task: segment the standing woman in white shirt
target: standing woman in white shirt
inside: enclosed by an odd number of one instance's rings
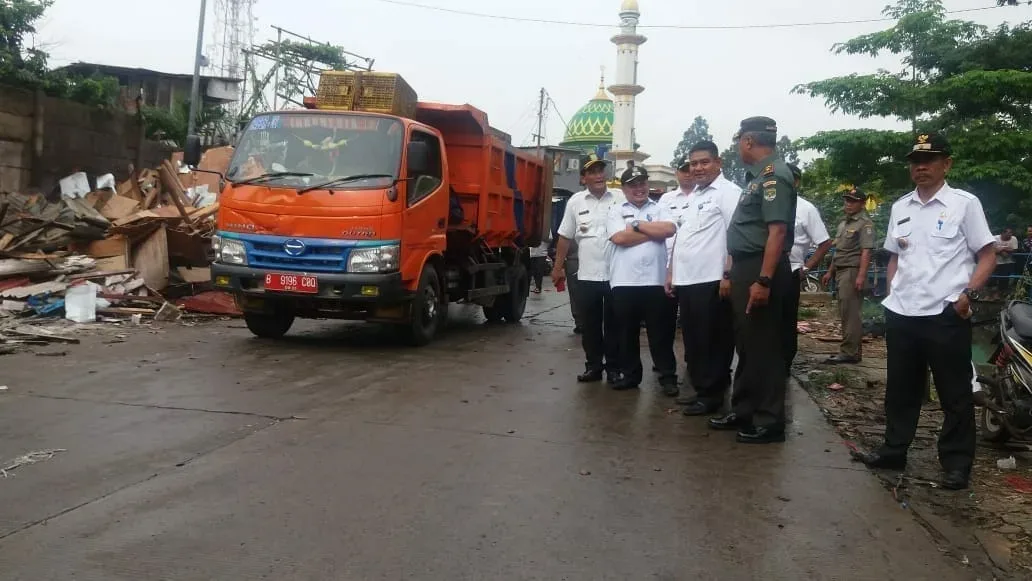
[[[945,181],[952,164],[951,149],[944,136],[921,133],[908,156],[911,176],[918,188],[897,201],[892,207],[884,248],[893,254],[888,267],[889,295],[882,303],[886,310],[887,378],[885,402],[886,424],[884,443],[876,452],[854,455],[871,468],[904,469],[908,450],[914,438],[924,397],[926,370],[930,366],[945,418],[938,440],[939,460],[944,472],[942,487],[954,490],[967,488],[976,448],[976,428],[972,386],[971,346],[972,342],[970,294],[986,285],[995,265],[994,241],[978,198],[965,191],[953,188]]]
[[[606,374],[609,383],[616,383],[619,379],[617,322],[615,317],[609,280],[612,249],[606,234],[606,221],[611,207],[622,204],[625,199],[621,193],[607,190],[606,162],[593,154],[582,159],[580,172],[586,189],[573,195],[567,203],[562,221],[559,228],[555,262],[551,277],[556,286],[566,279],[565,264],[572,240],[576,243],[579,262],[577,273],[577,307],[580,312],[581,336],[586,359],[585,371],[577,377],[579,382],[599,382]]]

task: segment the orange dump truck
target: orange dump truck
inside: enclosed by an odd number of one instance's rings
[[[471,106],[418,102],[405,81],[393,73],[325,73],[317,97],[306,99],[306,109],[262,114],[251,119],[238,141],[226,175],[213,243],[215,258],[211,268],[214,284],[235,295],[250,330],[259,337],[276,338],[286,334],[297,317],[363,320],[394,325],[411,345],[430,343],[445,321],[451,301],[480,304],[488,320],[515,322],[522,318],[529,290],[528,248],[540,244],[550,218],[551,164],[512,147],[506,136],[490,127],[485,113]],[[187,163],[195,166],[200,155],[197,138],[191,138],[185,155]]]

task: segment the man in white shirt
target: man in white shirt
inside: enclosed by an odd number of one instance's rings
[[[1004,292],[1008,291],[1011,285],[1011,275],[1020,274],[1015,267],[1016,263],[1013,255],[1018,249],[1018,240],[1014,235],[1013,228],[1005,227],[1001,235],[995,236],[995,246],[997,253],[996,263],[997,265],[994,273],[997,278],[993,281],[996,288]]]
[[[585,371],[576,378],[581,382],[597,382],[602,380],[604,372],[610,384],[619,381],[618,335],[609,281],[612,247],[606,234],[606,224],[610,208],[626,201],[622,193],[609,191],[606,184],[606,162],[593,154],[582,159],[581,173],[586,189],[571,196],[567,203],[562,221],[559,227],[555,262],[551,276],[554,283],[558,285],[566,279],[565,264],[571,241],[576,241],[579,264],[577,272],[577,299],[580,318],[582,344],[586,359]]]
[[[727,262],[727,230],[741,196],[741,189],[723,176],[719,149],[712,141],[702,141],[692,147],[681,170],[690,169],[695,185],[690,194],[673,198],[673,203],[661,204],[660,221],[677,224],[666,282],[667,292],[675,296],[679,303],[684,349],[687,361],[687,374],[697,396],[682,409],[685,416],[711,415],[722,407],[731,381],[731,366],[735,349],[731,303],[720,295],[720,287]]]
[[[976,430],[972,386],[971,348],[972,342],[970,293],[986,285],[995,265],[994,241],[978,197],[949,185],[945,178],[952,165],[949,143],[937,134],[919,134],[909,156],[911,177],[918,188],[893,204],[884,248],[892,253],[888,268],[889,294],[882,303],[886,310],[887,379],[885,401],[886,425],[884,443],[875,453],[853,455],[872,468],[904,469],[908,450],[914,438],[924,397],[926,370],[930,366],[945,418],[938,440],[939,459],[944,472],[942,487],[953,490],[967,488],[976,448]]]
[[[676,176],[679,186],[662,195],[658,202],[662,212],[666,212],[671,221],[676,224],[678,219],[684,210],[684,202],[695,187],[695,180],[690,168],[689,154],[685,154],[681,159],[676,170]],[[670,297],[670,324],[676,337],[677,320],[679,307],[677,297]],[[666,241],[668,265],[673,251],[674,238],[670,237]],[[688,397],[686,393],[684,398],[679,398],[679,403],[689,403],[695,400],[694,396]],[[688,353],[685,352],[685,363],[688,363]]]
[[[784,339],[786,355],[786,366],[790,370],[798,349],[798,313],[800,305],[800,293],[803,280],[811,270],[819,265],[831,247],[833,242],[829,234],[818,210],[812,203],[800,196],[797,200],[793,247],[790,252],[789,260],[792,271],[792,291],[786,302],[786,322]],[[787,164],[794,177],[795,186],[798,192],[801,183],[802,171],[794,164]],[[816,244],[816,249],[811,257],[807,259],[807,253]]]
[[[610,209],[607,225],[607,236],[615,247],[611,263],[610,276],[615,309],[621,331],[620,356],[623,379],[612,386],[618,390],[637,389],[643,378],[643,370],[640,354],[641,321],[645,322],[650,351],[664,394],[672,397],[678,394],[675,357],[673,348],[674,334],[669,322],[669,299],[664,288],[666,277],[666,239],[675,234],[677,228],[673,223],[660,221],[660,205],[648,197],[648,174],[644,167],[635,166],[626,170],[620,178],[626,201]]]

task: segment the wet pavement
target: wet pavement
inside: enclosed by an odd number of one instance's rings
[[[37,450],[66,450],[0,477],[0,579],[199,579],[472,580],[805,579],[809,580],[976,579],[975,573],[942,555],[925,529],[887,495],[875,476],[849,462],[844,446],[800,389],[792,389],[793,425],[785,445],[751,447],[734,444],[734,434],[708,432],[703,419],[684,418],[648,381],[640,392],[622,393],[573,381],[583,364],[563,294],[531,296],[526,322],[517,326],[486,326],[477,308],[452,306],[450,328],[436,343],[418,350],[399,346],[375,328],[332,322],[304,322],[280,343],[254,340],[239,321],[133,332],[123,344],[90,337],[61,357],[37,357],[30,353],[0,357],[0,444],[0,463]]]

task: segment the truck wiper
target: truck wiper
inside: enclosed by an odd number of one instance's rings
[[[232,182],[235,186],[255,184],[270,179],[284,177],[310,177],[316,174],[301,172],[292,172],[284,171],[282,172],[271,172],[267,173],[240,181]]]
[[[298,195],[311,191],[321,189],[327,189],[333,186],[351,181],[355,181],[363,179],[384,178],[389,178],[394,179],[394,176],[390,174],[358,174],[354,175],[341,177],[330,180],[323,183],[310,186],[298,190]]]

